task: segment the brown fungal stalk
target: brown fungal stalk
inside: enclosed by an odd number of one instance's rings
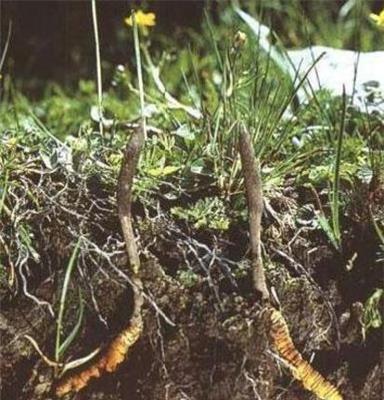
[[[243,171],[245,187],[247,199],[249,218],[249,227],[251,251],[251,259],[254,289],[261,294],[263,300],[268,300],[270,296],[266,283],[266,281],[261,254],[261,220],[263,209],[262,182],[260,172],[260,166],[258,161],[255,156],[254,150],[250,134],[244,126],[240,126],[239,147]]]
[[[266,313],[268,324],[268,333],[270,341],[281,357],[286,362],[295,378],[300,381],[305,388],[310,391],[323,400],[342,400],[342,397],[336,387],[329,382],[307,362],[296,348],[290,336],[288,326],[281,312],[274,308],[270,303],[270,297],[266,282],[261,255],[261,219],[263,208],[263,204],[262,183],[259,163],[255,156],[252,140],[250,135],[244,126],[240,126],[239,143],[239,148],[242,164],[248,208],[249,218],[249,225],[251,252],[251,260],[253,275],[253,284],[256,291],[261,294],[263,300],[266,304]]]
[[[123,362],[132,346],[135,344],[140,337],[143,329],[143,324],[141,310],[143,304],[142,283],[139,274],[140,264],[140,260],[134,235],[132,224],[131,206],[132,202],[132,191],[133,181],[142,147],[144,143],[144,134],[141,127],[134,131],[126,147],[119,176],[117,194],[118,212],[128,256],[130,267],[132,272],[131,277],[134,304],[132,314],[127,325],[112,341],[97,360],[83,370],[62,380],[56,387],[56,393],[59,397],[71,392],[77,392],[86,387],[93,378],[97,378],[108,372],[113,372]]]

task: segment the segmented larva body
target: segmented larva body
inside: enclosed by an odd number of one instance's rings
[[[120,333],[110,344],[102,357],[94,363],[84,370],[63,380],[56,388],[56,394],[60,397],[70,392],[77,392],[86,387],[91,379],[98,378],[102,375],[107,372],[109,373],[115,371],[119,365],[123,362],[129,351],[129,350],[136,342],[139,339],[143,329],[141,318]]]
[[[290,336],[287,324],[283,316],[278,310],[271,308],[270,310],[270,321],[271,325],[269,333],[273,344],[279,354],[287,363],[292,371],[294,377],[302,383],[305,389],[309,390],[322,400],[341,400],[343,399],[337,388],[330,383],[307,362],[303,358],[296,348]]]

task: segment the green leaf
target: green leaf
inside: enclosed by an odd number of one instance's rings
[[[154,177],[161,177],[166,176],[172,174],[180,169],[180,166],[166,166],[162,167],[150,169],[147,171],[149,175],[153,176]]]
[[[317,215],[317,221],[320,227],[324,232],[335,248],[337,250],[341,249],[339,244],[332,228],[327,219],[323,213],[318,212]]]
[[[7,194],[8,188],[8,171],[5,172],[4,182],[0,188],[0,197],[1,195],[0,202],[0,214],[1,216],[2,212]]]
[[[373,293],[367,300],[364,306],[363,322],[366,330],[370,328],[380,328],[382,324],[382,317],[380,308],[380,303],[384,293],[384,289],[376,289]]]
[[[181,137],[187,140],[189,140],[191,141],[195,139],[195,135],[186,124],[182,125],[175,131],[175,133],[176,135]]]
[[[82,295],[80,286],[79,288],[79,304],[77,321],[71,332],[67,337],[64,342],[60,345],[59,350],[59,354],[60,356],[64,354],[64,353],[76,337],[78,333],[82,323],[84,311],[84,304]]]
[[[81,237],[79,237],[66,268],[65,274],[62,291],[61,293],[59,311],[57,321],[56,339],[55,348],[55,360],[58,362],[60,358],[61,337],[61,333],[64,313],[67,294],[68,289],[70,281],[72,271],[75,264],[80,246],[81,241]]]

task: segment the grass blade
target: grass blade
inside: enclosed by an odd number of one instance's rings
[[[341,242],[340,222],[339,209],[339,197],[340,175],[340,171],[341,153],[344,130],[345,126],[346,110],[346,99],[345,88],[343,88],[343,95],[342,99],[343,103],[342,107],[342,115],[341,119],[340,128],[338,134],[336,149],[336,155],[334,167],[334,176],[332,188],[332,200],[331,204],[332,218],[332,225],[334,236],[340,250]]]
[[[57,321],[56,339],[55,348],[55,360],[57,363],[60,359],[60,347],[62,326],[65,307],[66,300],[71,274],[73,270],[79,249],[81,241],[81,237],[79,237],[67,266],[64,279],[63,286],[60,299],[59,311]]]
[[[76,337],[78,333],[82,323],[84,311],[84,303],[80,287],[79,288],[79,304],[77,321],[71,332],[60,346],[59,351],[59,356],[62,356],[67,349]]]
[[[95,46],[96,58],[97,83],[98,101],[98,112],[99,126],[100,134],[103,135],[103,116],[102,93],[102,81],[101,64],[100,49],[99,34],[97,17],[96,0],[92,0],[92,17],[94,33]]]

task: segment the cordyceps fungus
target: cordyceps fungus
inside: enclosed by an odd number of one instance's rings
[[[132,201],[132,186],[140,155],[145,139],[144,97],[140,57],[139,43],[137,25],[152,26],[156,23],[154,14],[148,14],[132,12],[132,16],[125,21],[129,25],[133,25],[138,78],[139,82],[141,113],[142,118],[140,126],[135,129],[126,147],[119,175],[117,191],[117,197],[118,213],[128,256],[131,273],[130,281],[133,292],[133,311],[127,325],[112,341],[107,347],[99,358],[85,369],[62,380],[56,387],[56,395],[62,396],[70,392],[76,392],[86,387],[93,378],[98,378],[104,374],[114,372],[125,359],[132,347],[141,336],[143,329],[143,321],[141,313],[143,302],[143,287],[140,275],[140,260],[133,229],[131,209]]]
[[[133,292],[133,301],[134,303],[133,312],[127,325],[106,348],[101,357],[84,370],[80,372],[62,380],[58,385],[56,389],[56,395],[61,396],[73,391],[77,392],[87,386],[91,379],[98,378],[106,372],[114,372],[117,368],[125,359],[129,351],[140,337],[143,329],[143,322],[141,314],[141,310],[143,303],[142,283],[139,275],[140,265],[140,260],[133,232],[131,217],[132,189],[133,180],[142,147],[144,143],[144,134],[141,126],[133,134],[126,148],[120,172],[118,183],[118,208],[119,216],[128,255],[130,266],[132,272],[131,281]]]
[[[291,370],[294,377],[301,382],[304,387],[323,400],[342,400],[342,397],[337,389],[319,373],[304,359],[296,348],[290,336],[288,327],[283,315],[272,305],[266,281],[261,255],[261,218],[263,207],[262,184],[260,169],[260,165],[255,156],[251,137],[247,129],[243,125],[239,125],[239,150],[241,157],[247,200],[249,217],[249,226],[251,249],[251,261],[253,273],[253,285],[256,292],[261,295],[262,300],[266,306],[265,310],[268,334],[270,341],[281,357],[288,365]]]

